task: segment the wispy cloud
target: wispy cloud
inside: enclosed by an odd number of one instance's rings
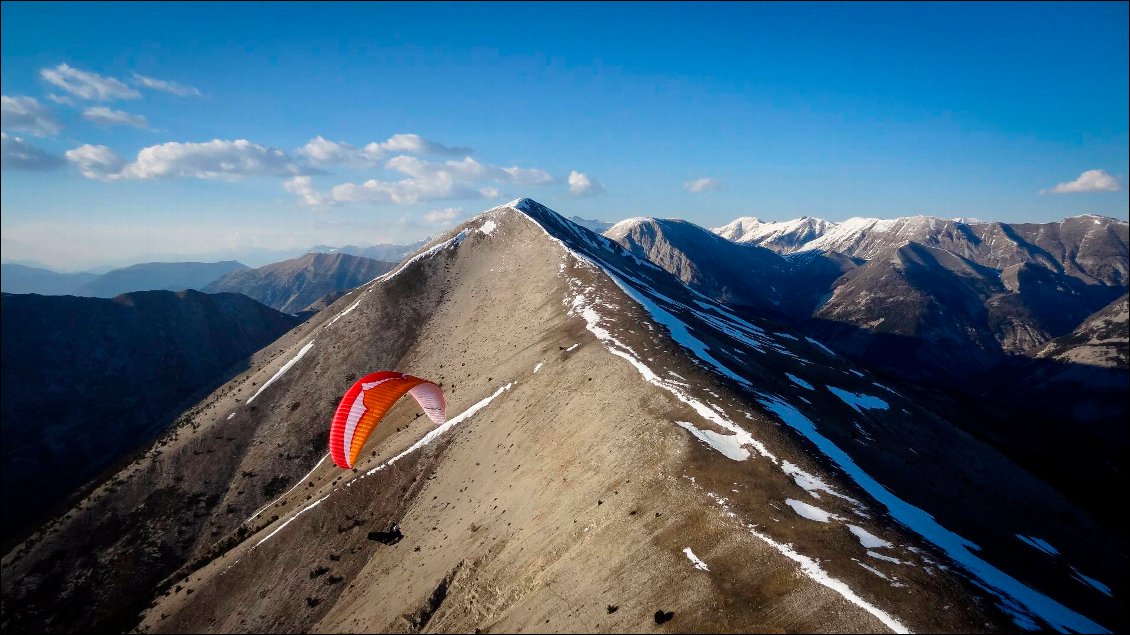
[[[322,208],[328,205],[330,201],[326,195],[316,191],[313,185],[311,176],[307,175],[300,175],[288,180],[284,184],[284,189],[299,196],[302,205],[317,208]]]
[[[604,186],[599,182],[589,177],[585,174],[574,170],[570,172],[568,179],[569,190],[570,194],[580,197],[601,194],[605,192]]]
[[[1119,191],[1121,186],[1117,178],[1100,169],[1086,170],[1078,176],[1075,180],[1058,184],[1053,188],[1042,190],[1038,193],[1043,194],[1051,193],[1056,194],[1111,191]]]
[[[0,97],[0,127],[6,130],[15,130],[25,132],[37,136],[52,136],[57,134],[61,131],[62,127],[51,112],[35,98],[23,96],[15,97],[4,95]]]
[[[113,180],[118,177],[125,163],[110,148],[100,145],[86,144],[65,152],[66,159],[76,165],[84,176],[92,179]]]
[[[21,138],[0,131],[0,169],[7,170],[20,170],[35,171],[51,169],[61,166],[63,162],[62,158],[53,155],[31,145]]]
[[[473,148],[448,146],[424,138],[416,134],[395,134],[385,141],[369,143],[359,148],[348,143],[328,140],[319,135],[312,139],[296,152],[309,164],[315,166],[325,166],[338,164],[356,167],[377,167],[388,155],[396,153],[435,156],[468,156],[474,153]]]
[[[446,224],[458,217],[462,214],[463,210],[461,207],[447,207],[439,210],[434,210],[424,214],[423,218],[428,224],[439,225]]]
[[[85,145],[67,152],[66,158],[79,166],[85,177],[109,181],[163,178],[190,178],[214,180],[235,180],[254,175],[297,175],[301,170],[284,151],[243,140],[230,141],[217,139],[206,143],[185,143],[173,142],[146,147],[139,152],[135,161],[127,164],[105,146]]]
[[[720,189],[722,184],[720,180],[708,177],[704,177],[684,183],[684,188],[691,193],[700,193]]]
[[[133,78],[135,85],[139,85],[149,89],[160,91],[183,97],[194,96],[201,96],[202,94],[200,90],[192,86],[172,81],[158,79],[134,73]]]
[[[370,179],[360,183],[347,182],[332,187],[328,193],[297,191],[297,185],[289,186],[288,190],[299,194],[302,205],[323,206],[345,203],[369,203],[407,205],[431,201],[469,199],[497,198],[501,192],[491,183],[503,183],[519,185],[542,185],[555,181],[548,172],[537,168],[501,167],[480,162],[470,157],[442,162],[434,162],[407,155],[397,155],[384,163],[384,168],[403,174],[406,178],[395,180]]]
[[[382,148],[390,152],[405,152],[413,154],[440,156],[466,156],[474,153],[473,149],[468,147],[448,146],[426,139],[416,134],[396,134],[381,144]]]
[[[145,116],[112,109],[100,106],[86,109],[83,113],[83,118],[96,124],[102,126],[127,125],[143,129],[148,129],[148,123]]]
[[[101,101],[124,100],[140,98],[140,93],[118,79],[75,68],[64,63],[52,68],[45,68],[40,71],[41,77],[49,83],[70,94],[86,100]]]

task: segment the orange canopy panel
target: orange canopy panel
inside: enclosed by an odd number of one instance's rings
[[[406,393],[410,393],[431,420],[438,425],[446,422],[446,405],[443,393],[437,384],[421,378],[392,371],[379,371],[365,376],[355,383],[346,393],[338,406],[332,421],[329,442],[330,453],[336,465],[343,468],[352,468],[366,440],[390,408]]]

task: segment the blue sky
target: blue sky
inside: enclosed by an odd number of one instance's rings
[[[831,219],[919,214],[1007,221],[1048,221],[1086,212],[1128,218],[1128,12],[1126,3],[887,4],[497,4],[3,4],[0,45],[4,102],[3,260],[33,260],[61,269],[146,260],[219,257],[324,244],[401,242],[434,234],[492,205],[528,195],[566,214],[613,220],[631,216],[673,216],[714,227],[746,214],[777,221],[807,215]]]

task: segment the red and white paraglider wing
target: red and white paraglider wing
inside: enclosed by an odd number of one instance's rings
[[[446,420],[446,403],[441,389],[434,383],[424,379],[391,371],[382,371],[367,375],[353,385],[342,399],[332,420],[329,442],[330,453],[336,465],[343,468],[352,468],[365,442],[388,411],[408,391],[434,423],[441,424]]]

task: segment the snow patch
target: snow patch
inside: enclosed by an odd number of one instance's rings
[[[862,506],[860,502],[839,492],[827,484],[820,478],[806,472],[797,466],[787,461],[782,461],[781,468],[784,473],[792,477],[797,485],[811,494],[815,497],[819,498],[818,492],[824,492],[835,497],[845,500],[858,508]]]
[[[1091,587],[1109,597],[1113,597],[1111,588],[1107,585],[1094,578],[1085,575],[1080,572],[1072,565],[1071,569],[1075,578],[1079,581]]]
[[[688,422],[677,420],[676,424],[688,430],[697,438],[728,458],[737,461],[746,461],[751,454],[740,445],[737,435],[730,434],[726,435],[709,430],[700,429]]]
[[[311,504],[301,510],[283,523],[273,531],[254,545],[251,550],[253,550],[269,540],[301,515],[317,506],[331,495],[327,494],[327,495],[315,501]]]
[[[1023,542],[1034,548],[1047,554],[1053,556],[1059,555],[1059,551],[1046,541],[1040,538],[1032,536],[1024,536],[1016,533],[1016,537]]]
[[[786,499],[785,502],[795,513],[806,519],[824,523],[834,519],[839,520],[843,518],[828,512],[818,507],[793,499]]]
[[[848,525],[849,530],[859,541],[862,546],[867,549],[882,548],[892,548],[893,544],[874,535],[862,528],[854,525]]]
[[[791,374],[786,373],[787,378],[792,382],[797,385],[808,390],[815,390],[813,385]]]
[[[690,547],[685,547],[683,552],[693,564],[694,568],[705,572],[709,572],[709,569],[705,563],[694,554]]]
[[[828,354],[833,357],[838,357],[838,355],[831,349],[826,346],[820,342],[810,337],[804,338],[810,343],[816,346],[824,351]]]
[[[889,404],[880,398],[861,393],[855,393],[834,387],[829,385],[828,389],[838,397],[845,403],[853,408],[858,412],[862,413],[863,409],[870,409],[885,410],[889,408]]]
[[[257,390],[255,394],[246,401],[246,404],[251,404],[254,399],[268,387],[280,378],[304,356],[313,347],[315,340],[311,340],[290,360],[286,363],[266,382]]]
[[[865,553],[870,557],[900,565],[907,564],[907,565],[911,564],[902,561],[896,558],[882,554],[872,550],[869,550]]]
[[[493,231],[498,227],[494,220],[488,220],[480,227],[479,227],[478,231],[486,235],[491,235]]]
[[[533,373],[536,374],[544,364],[544,362],[540,362],[535,365],[533,369]]]

